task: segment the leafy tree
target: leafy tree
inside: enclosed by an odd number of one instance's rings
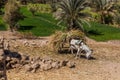
[[[5,6],[5,13],[3,18],[6,23],[8,24],[8,28],[13,32],[16,27],[16,23],[17,24],[19,20],[23,19],[23,16],[20,12],[20,7],[16,0],[8,0],[7,4]]]
[[[67,25],[67,29],[68,31],[74,29],[81,29],[79,30],[84,31],[83,28],[83,27],[82,23],[86,22],[87,23],[83,18],[86,16],[83,12],[82,14],[82,10],[86,9],[85,8],[86,1],[84,0],[62,0],[59,4],[58,9],[59,7],[58,12],[59,10],[58,14],[59,12],[59,17],[56,19],[59,19],[58,25],[59,24],[62,22],[65,22]]]

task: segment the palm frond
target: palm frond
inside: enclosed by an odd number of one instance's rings
[[[78,17],[81,18],[84,16],[82,15],[80,15],[80,13],[83,9],[84,11],[85,6],[84,6],[86,2],[86,0],[65,0],[61,1],[61,3],[59,4],[59,8],[60,8],[62,12],[61,17],[59,20],[58,24],[60,24],[62,21],[67,22],[68,26],[67,27],[71,29],[72,28],[76,27],[76,24]],[[81,22],[77,21],[80,22],[77,24],[80,24],[80,28],[82,24],[81,23]]]

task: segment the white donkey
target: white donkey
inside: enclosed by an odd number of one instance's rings
[[[70,48],[72,55],[73,53],[74,48],[76,50],[77,50],[76,58],[78,58],[78,55],[80,58],[81,53],[85,52],[84,53],[86,54],[86,58],[89,59],[91,57],[92,51],[85,43],[84,44],[82,40],[71,39],[70,44]]]

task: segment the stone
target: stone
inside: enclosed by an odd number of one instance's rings
[[[38,69],[40,66],[40,64],[36,62],[37,63],[35,63],[30,66],[34,69]]]
[[[37,57],[34,57],[32,61],[35,62],[39,61],[41,59],[38,55]]]
[[[27,55],[21,55],[21,61],[29,60],[29,56]]]
[[[67,60],[62,60],[64,61],[60,61],[60,65],[62,66],[66,66],[69,61]]]
[[[30,72],[35,73],[36,71],[36,69],[34,69]]]
[[[6,59],[6,61],[11,61],[11,58],[7,56]]]
[[[2,56],[0,56],[0,61],[4,60],[4,57]]]
[[[69,61],[66,66],[68,66],[70,68],[74,68],[75,67],[75,63],[73,62],[71,62]]]
[[[32,71],[34,69],[29,65],[25,65],[25,71],[28,72]]]
[[[59,63],[61,62],[58,61],[53,62],[51,65],[53,66],[51,67],[56,69],[60,68],[60,64]]]
[[[40,67],[41,71],[46,71],[52,69],[52,66],[49,64],[42,64]]]
[[[20,62],[17,58],[11,58],[10,64],[11,63],[12,64],[16,64]]]
[[[3,75],[3,71],[0,71],[0,78],[1,78],[5,75]],[[1,80],[2,79],[0,79],[0,80]]]
[[[16,64],[11,67],[13,68],[19,68],[20,66],[20,64]]]
[[[0,50],[0,60],[1,62],[4,58],[4,55],[3,50]]]
[[[6,67],[7,69],[11,69],[12,67],[10,63],[8,62],[6,65]]]
[[[25,55],[21,55],[22,59],[21,57],[20,63],[21,65],[25,65],[30,63],[30,59],[29,56]]]

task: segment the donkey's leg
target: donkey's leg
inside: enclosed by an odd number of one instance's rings
[[[80,54],[80,49],[78,47],[77,53],[75,58],[77,59]]]

